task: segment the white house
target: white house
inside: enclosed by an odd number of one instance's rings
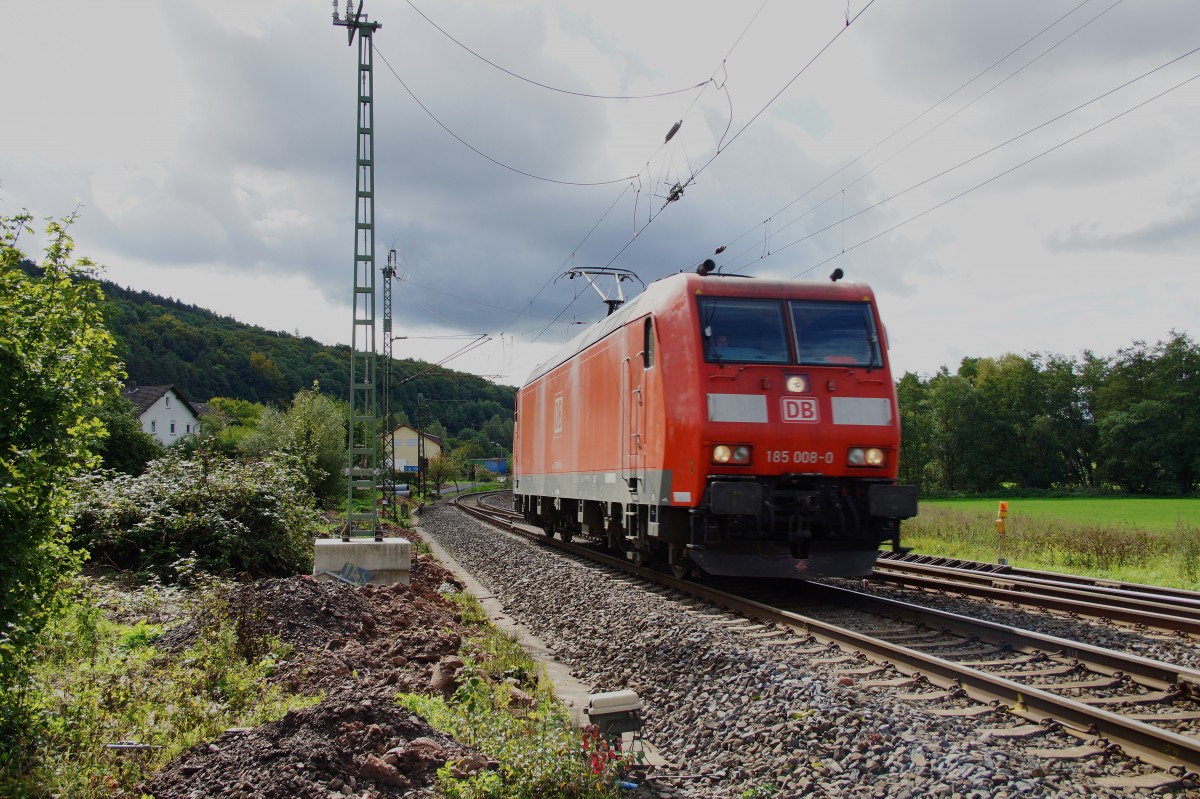
[[[198,431],[199,409],[172,385],[162,386],[141,386],[130,382],[121,392],[123,397],[130,400],[138,411],[143,431],[153,436],[164,446],[168,446]]]

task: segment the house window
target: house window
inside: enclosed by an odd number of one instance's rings
[[[185,426],[185,432],[189,434],[192,432],[190,423],[186,425]]]
[[[166,408],[170,408],[170,396],[168,395],[164,395],[164,400],[165,406]]]
[[[156,432],[156,420],[151,420],[150,425],[150,432],[152,433]]]
[[[176,424],[174,420],[172,420],[169,426],[169,431],[173,436],[176,432]]]

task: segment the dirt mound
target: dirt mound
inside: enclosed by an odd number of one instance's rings
[[[194,747],[163,770],[142,789],[158,799],[199,799],[203,797],[259,797],[263,799],[326,798],[332,793],[357,796],[390,797],[429,795],[436,771],[448,760],[471,759],[474,753],[432,729],[420,718],[394,705],[391,691],[360,692],[347,689],[311,708],[288,713],[283,719],[243,732],[231,731],[215,742]]]
[[[184,797],[328,797],[332,793],[373,797],[428,796],[436,770],[448,761],[465,757],[477,765],[482,759],[428,727],[423,720],[399,708],[392,699],[399,692],[429,692],[436,664],[457,654],[463,635],[458,609],[441,593],[445,588],[461,589],[461,584],[427,554],[413,558],[411,585],[353,587],[337,581],[318,583],[307,577],[263,580],[232,587],[227,599],[242,638],[251,643],[273,635],[295,646],[294,654],[273,679],[295,693],[328,695],[320,704],[248,731],[231,731],[211,744],[197,746],[159,772],[141,791],[161,799]],[[178,651],[196,638],[208,621],[201,617],[172,630],[159,640],[160,647]]]
[[[305,577],[260,580],[234,586],[225,598],[230,616],[237,622],[239,638],[245,641],[260,640],[270,636],[276,636],[302,652],[323,647],[333,637],[354,635],[364,615],[369,613],[369,605],[361,595],[348,585],[336,582],[320,583]],[[203,613],[164,633],[157,643],[159,648],[174,652],[193,644],[202,631],[213,622],[211,613]]]

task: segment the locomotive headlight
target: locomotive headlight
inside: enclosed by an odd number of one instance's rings
[[[723,444],[714,446],[712,453],[712,462],[720,464],[735,464],[742,465],[750,463],[751,459],[752,451],[751,447],[744,445],[728,445]]]
[[[884,465],[885,461],[885,455],[883,450],[879,448],[862,448],[857,447],[849,449],[847,463],[852,466],[880,467]]]
[[[788,375],[785,379],[785,386],[787,391],[791,393],[808,393],[811,389],[811,385],[807,375]]]

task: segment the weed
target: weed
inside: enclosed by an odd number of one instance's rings
[[[212,615],[215,622],[185,651],[170,656],[153,647],[162,627],[142,619],[128,625],[110,620],[99,611],[95,588],[83,588],[68,610],[47,629],[39,651],[32,684],[38,698],[37,717],[29,735],[21,744],[20,757],[0,763],[0,796],[99,798],[130,790],[147,775],[193,745],[215,738],[231,726],[251,726],[282,717],[288,710],[314,703],[317,699],[289,697],[264,680],[290,652],[273,638],[251,643],[227,615]],[[133,741],[153,748],[133,754],[116,752],[105,745]],[[220,604],[210,597],[200,600],[209,613],[220,614]],[[262,653],[250,660],[243,655],[250,651]]]
[[[544,672],[514,640],[491,627],[474,599],[464,595],[451,595],[463,609],[464,622],[478,626],[480,632],[463,644],[464,664],[458,689],[449,699],[404,693],[396,699],[402,706],[424,717],[431,725],[500,763],[497,769],[461,779],[452,776],[450,765],[439,771],[439,791],[449,799],[532,799],[547,796],[569,796],[584,799],[609,799],[620,795],[616,781],[626,759],[594,740],[588,749],[564,706],[558,701]]]

